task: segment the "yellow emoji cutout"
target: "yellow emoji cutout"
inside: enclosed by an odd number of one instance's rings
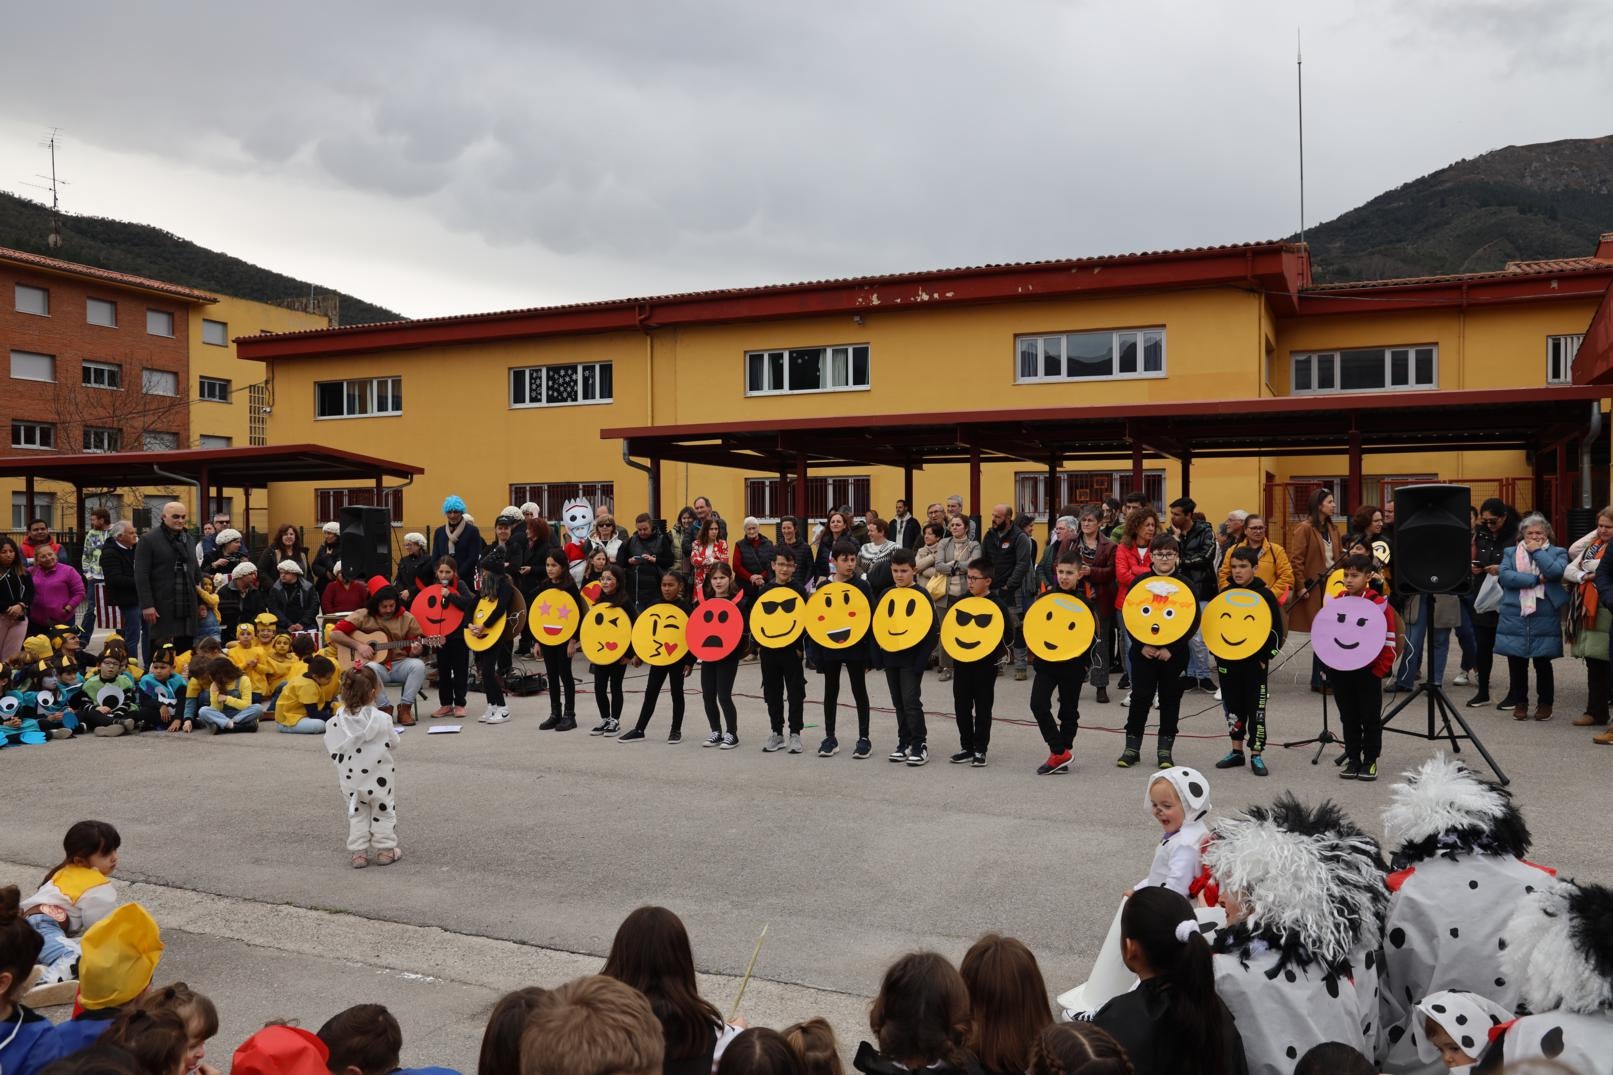
[[[1345,594],[1345,589],[1343,575],[1343,568],[1339,567],[1330,572],[1325,581],[1323,603],[1325,604],[1330,601]]]
[[[594,606],[584,614],[580,630],[581,650],[586,659],[595,664],[606,665],[614,663],[629,653],[632,642],[632,622],[625,609],[612,605]]]
[[[537,594],[530,603],[528,614],[532,634],[542,644],[551,646],[569,641],[578,629],[582,614],[576,600],[568,591],[558,588],[550,588]]]
[[[463,635],[467,648],[478,652],[486,650],[496,643],[503,633],[507,617],[502,615],[496,615],[497,602],[489,598],[481,598],[473,610]],[[484,628],[484,633],[479,637],[472,633],[469,628],[473,625]]]
[[[805,624],[806,633],[818,644],[832,650],[844,650],[860,642],[868,631],[871,619],[868,599],[861,590],[847,583],[832,582],[818,588],[807,601]]]
[[[1371,547],[1374,559],[1380,566],[1387,566],[1391,559],[1391,548],[1388,542],[1380,538],[1372,542]]]
[[[1144,645],[1167,646],[1186,636],[1192,628],[1198,606],[1191,588],[1179,579],[1166,576],[1152,576],[1131,588],[1123,602],[1122,618],[1127,631]]]
[[[940,633],[941,643],[945,651],[957,661],[968,663],[982,660],[994,651],[1002,640],[1005,628],[1004,617],[999,605],[988,597],[966,596],[949,606],[944,616]]]
[[[792,588],[777,586],[763,592],[750,612],[750,631],[753,639],[764,648],[784,648],[796,642],[805,629],[805,607],[808,600]]]
[[[658,603],[642,612],[633,625],[631,637],[634,652],[644,663],[654,666],[668,666],[686,657],[685,636],[688,615],[680,608],[670,603]]]
[[[1027,649],[1034,657],[1053,662],[1067,661],[1079,657],[1088,650],[1095,636],[1096,622],[1088,606],[1072,593],[1049,592],[1036,600],[1026,611],[1022,627]]]
[[[892,588],[880,596],[873,613],[872,628],[875,641],[881,650],[892,653],[903,651],[917,644],[927,637],[934,623],[934,607],[926,592],[914,586]]]
[[[1213,655],[1223,660],[1236,661],[1251,657],[1262,650],[1270,637],[1272,626],[1271,609],[1264,598],[1254,590],[1242,588],[1229,588],[1219,593],[1207,603],[1203,613],[1202,634],[1206,646]]]

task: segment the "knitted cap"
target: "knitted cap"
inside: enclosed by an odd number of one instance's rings
[[[243,538],[241,532],[233,528],[225,528],[214,536],[215,546],[223,546],[235,541],[239,541]]]
[[[299,576],[304,574],[302,567],[294,560],[287,559],[280,562],[277,566],[277,571],[284,573],[293,573]]]
[[[410,532],[404,535],[403,541],[407,544],[411,543],[423,547],[428,547],[428,542],[425,536],[418,532]]]
[[[82,938],[82,954],[79,965],[79,998],[83,1008],[92,1010],[120,1006],[137,998],[150,984],[164,948],[157,924],[147,911],[136,902],[121,906],[86,930]]]
[[[329,1050],[314,1033],[299,1027],[273,1025],[265,1027],[244,1041],[233,1056],[231,1070],[236,1075],[328,1075]]]
[[[251,575],[257,575],[257,569],[255,565],[249,562],[243,562],[236,565],[232,570],[230,575],[231,579],[239,579]]]
[[[340,535],[340,523],[332,521],[323,524],[321,528],[324,534]]]

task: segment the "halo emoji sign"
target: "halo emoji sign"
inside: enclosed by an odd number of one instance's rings
[[[873,614],[872,629],[876,643],[883,651],[893,653],[909,649],[927,637],[934,623],[934,607],[927,593],[916,587],[892,587],[880,596]]]
[[[1166,646],[1180,640],[1192,630],[1198,606],[1192,590],[1181,580],[1157,575],[1133,586],[1126,596],[1122,608],[1122,619],[1128,632],[1145,645]]]
[[[753,606],[750,616],[750,630],[753,640],[765,648],[785,648],[796,642],[804,631],[804,610],[808,599],[790,587],[778,586],[763,592]]]
[[[1229,661],[1238,661],[1255,655],[1270,638],[1272,627],[1271,610],[1265,599],[1254,590],[1243,588],[1230,588],[1221,592],[1208,602],[1203,613],[1202,633],[1205,645],[1214,656]]]
[[[564,589],[552,588],[538,593],[529,608],[528,614],[533,634],[542,645],[555,645],[568,641],[576,632],[581,619],[580,609],[575,598]]]
[[[806,633],[818,644],[832,650],[844,650],[860,642],[867,633],[871,618],[868,600],[863,592],[847,583],[833,582],[817,588],[807,601],[805,625]]]
[[[1050,592],[1037,599],[1026,612],[1022,628],[1027,649],[1035,656],[1053,662],[1071,660],[1084,654],[1092,644],[1096,628],[1094,617],[1084,602],[1069,593]]]
[[[669,666],[686,656],[686,638],[687,614],[675,604],[663,603],[654,604],[639,615],[632,628],[632,642],[634,653],[644,662],[653,666]]]
[[[732,600],[721,598],[709,598],[700,603],[688,617],[685,634],[686,646],[695,657],[703,661],[718,661],[731,655],[738,646],[743,636],[744,620],[739,608]]]
[[[994,651],[1003,638],[1005,623],[1000,606],[987,597],[966,596],[948,608],[943,619],[940,635],[943,648],[954,660],[966,663],[979,661]]]
[[[632,637],[632,622],[627,611],[613,604],[593,607],[584,615],[580,631],[581,648],[585,657],[591,662],[600,665],[614,664],[630,652]]]
[[[1314,652],[1326,667],[1339,671],[1350,671],[1365,668],[1372,664],[1389,640],[1387,621],[1382,607],[1367,598],[1345,595],[1329,602],[1317,616],[1312,627],[1311,640]]]

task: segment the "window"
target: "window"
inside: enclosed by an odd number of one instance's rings
[[[29,352],[13,350],[10,355],[11,376],[16,379],[50,382],[55,382],[54,356]]]
[[[1018,383],[1100,379],[1152,378],[1165,376],[1165,329],[1153,328],[1080,332],[1051,335],[1029,335],[1016,337],[1017,364],[1016,379]]]
[[[175,450],[179,447],[177,434],[172,432],[148,431],[142,435],[143,451],[166,451]]]
[[[121,389],[121,366],[116,364],[88,361],[82,363],[82,384],[86,387],[114,390]]]
[[[231,380],[203,376],[198,379],[198,396],[199,400],[227,403],[231,401]]]
[[[11,530],[18,532],[25,532],[29,521],[34,518],[39,518],[51,523],[55,516],[56,499],[55,494],[36,491],[32,499],[32,510],[29,509],[26,491],[19,491],[11,493]]]
[[[316,418],[337,418],[394,415],[402,415],[401,377],[384,377],[316,383]]]
[[[348,488],[324,488],[316,490],[316,518],[322,520],[340,520],[343,506],[376,506],[378,502],[374,486]],[[402,526],[403,512],[403,491],[401,487],[383,488],[379,504],[389,509],[391,525],[396,528]]]
[[[174,315],[170,312],[152,309],[148,309],[146,313],[147,329],[148,334],[157,336],[174,337]]]
[[[870,382],[870,358],[868,345],[839,345],[824,347],[748,352],[746,356],[746,395],[811,393],[868,389]]]
[[[15,308],[19,312],[49,317],[49,290],[19,283],[15,287]]]
[[[142,391],[149,395],[172,396],[178,396],[178,377],[176,372],[148,368],[142,371]]]
[[[586,403],[607,403],[613,400],[613,383],[612,362],[603,362],[515,368],[511,370],[510,401],[511,407],[528,407]]]
[[[105,509],[113,521],[123,518],[123,498],[120,494],[112,493],[88,494],[84,497],[86,515],[98,508]]]
[[[610,481],[599,482],[510,484],[510,503],[517,505],[532,502],[538,505],[542,517],[548,520],[557,520],[561,517],[563,504],[568,500],[579,498],[585,499],[596,508],[602,503],[614,503],[614,483]],[[619,521],[618,526],[631,530],[631,525]]]
[[[1572,363],[1584,338],[1584,334],[1570,335],[1548,336],[1548,347],[1547,384],[1572,384]]]
[[[200,434],[198,438],[198,447],[206,449],[220,449],[231,448],[234,438],[227,436]]]
[[[1431,389],[1437,387],[1437,346],[1416,346],[1342,350],[1333,352],[1299,353],[1293,356],[1291,394],[1306,394],[1357,391],[1379,391],[1391,389]]]
[[[248,386],[248,398],[249,446],[266,446],[266,420],[267,398],[266,386],[260,383]]]
[[[11,425],[11,444],[12,448],[54,450],[54,426],[50,424],[12,420]]]
[[[87,298],[86,303],[86,321],[91,324],[106,327],[117,327],[117,307],[115,302],[96,298]]]
[[[118,429],[101,427],[85,426],[82,432],[82,447],[85,452],[117,452],[121,445],[121,433]]]
[[[861,516],[871,507],[871,484],[869,476],[841,476],[837,477],[809,477],[807,483],[807,516],[808,520],[826,518],[829,512],[849,504],[854,515]],[[795,484],[793,480],[781,489],[779,479],[746,479],[746,514],[767,521],[775,521],[782,516],[795,513]]]
[[[204,344],[224,347],[228,346],[228,326],[226,322],[203,318],[202,323],[202,340]]]
[[[1108,497],[1122,498],[1132,489],[1132,475],[1130,469],[1121,471],[1059,472],[1054,503],[1048,504],[1046,472],[1020,472],[1015,475],[1015,509],[1032,513],[1044,521],[1050,513],[1069,505],[1079,506],[1098,502]],[[1166,500],[1166,483],[1164,470],[1148,469],[1143,474],[1143,491],[1156,511],[1164,512]]]

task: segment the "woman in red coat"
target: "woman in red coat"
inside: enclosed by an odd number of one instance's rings
[[[1122,543],[1115,547],[1114,558],[1115,589],[1112,604],[1117,631],[1125,631],[1119,626],[1121,609],[1126,595],[1135,579],[1150,573],[1149,547],[1158,530],[1158,514],[1151,508],[1144,507],[1134,510],[1125,520]],[[1122,690],[1130,688],[1130,643],[1124,636],[1121,640],[1121,652],[1124,674],[1119,685]]]

